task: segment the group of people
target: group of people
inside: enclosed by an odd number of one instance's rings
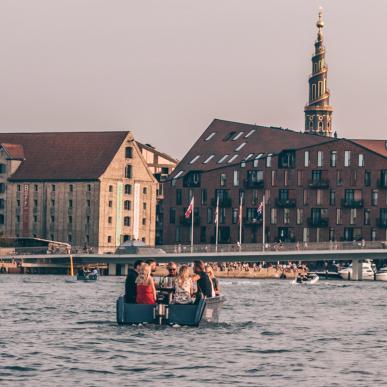
[[[155,304],[156,302],[182,304],[190,304],[203,297],[208,298],[220,295],[219,283],[215,276],[211,266],[206,266],[202,260],[194,261],[191,274],[191,267],[187,265],[182,265],[178,268],[177,264],[173,262],[168,263],[167,268],[168,274],[161,278],[159,282],[155,280],[154,275],[157,266],[156,261],[152,260],[145,261],[137,260],[134,264],[133,268],[129,268],[125,283],[125,303],[150,304]]]

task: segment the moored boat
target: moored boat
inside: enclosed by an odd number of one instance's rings
[[[387,281],[387,267],[383,267],[377,271],[375,275],[375,279],[378,281]]]
[[[125,303],[124,296],[120,296],[117,300],[116,305],[116,318],[118,324],[139,324],[143,323],[163,325],[174,325],[197,326],[203,321],[215,323],[219,321],[219,314],[221,307],[224,302],[224,297],[220,296],[211,298],[201,299],[195,304],[167,304],[158,303],[153,305],[145,304],[133,304]]]
[[[370,260],[364,260],[362,263],[362,280],[374,280],[375,278],[375,272],[373,268],[372,261]],[[342,279],[346,280],[350,280],[352,277],[352,264],[349,265],[349,266],[343,269],[338,271]]]

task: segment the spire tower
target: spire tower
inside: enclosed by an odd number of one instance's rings
[[[312,73],[309,78],[309,104],[304,108],[305,116],[305,132],[318,134],[331,137],[333,132],[332,123],[332,117],[333,109],[329,102],[330,92],[327,86],[327,81],[328,67],[325,61],[325,48],[323,38],[323,30],[324,24],[322,10],[320,7],[318,22],[316,24],[318,29],[317,38],[315,45],[315,51],[312,57]]]

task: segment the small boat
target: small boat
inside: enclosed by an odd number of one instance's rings
[[[153,305],[141,304],[133,304],[125,303],[124,296],[120,296],[117,300],[116,305],[116,318],[118,324],[146,324],[197,326],[203,321],[215,323],[219,321],[219,314],[221,307],[224,302],[224,297],[220,296],[211,298],[201,299],[196,304],[168,304],[158,303]]]
[[[362,262],[362,280],[374,280],[375,278],[375,272],[373,268],[373,265],[371,260],[367,259]],[[352,277],[352,262],[349,266],[343,269],[338,272],[343,280],[350,280]]]
[[[306,277],[301,277],[297,276],[292,282],[292,284],[311,284],[311,285],[315,284],[319,281],[319,277],[317,274],[313,273],[309,273]]]
[[[78,281],[89,282],[93,282],[97,281],[98,277],[98,275],[97,274],[87,273],[84,275],[77,274],[77,279]]]
[[[375,279],[378,281],[387,281],[387,267],[385,266],[377,271],[375,275]]]

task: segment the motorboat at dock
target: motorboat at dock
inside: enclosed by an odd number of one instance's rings
[[[210,298],[203,298],[193,304],[165,304],[161,303],[151,304],[133,304],[125,303],[124,296],[120,296],[117,300],[116,305],[116,318],[118,324],[141,324],[145,323],[149,324],[168,325],[198,326],[202,321],[211,322],[218,322],[220,309],[225,300],[223,296],[219,296]]]
[[[372,262],[371,260],[367,259],[362,262],[362,280],[374,280],[375,278],[375,273]],[[346,280],[350,280],[352,277],[352,262],[349,266],[343,269],[338,271],[342,279]]]
[[[377,271],[375,275],[375,280],[380,281],[387,281],[387,267],[385,266]]]

